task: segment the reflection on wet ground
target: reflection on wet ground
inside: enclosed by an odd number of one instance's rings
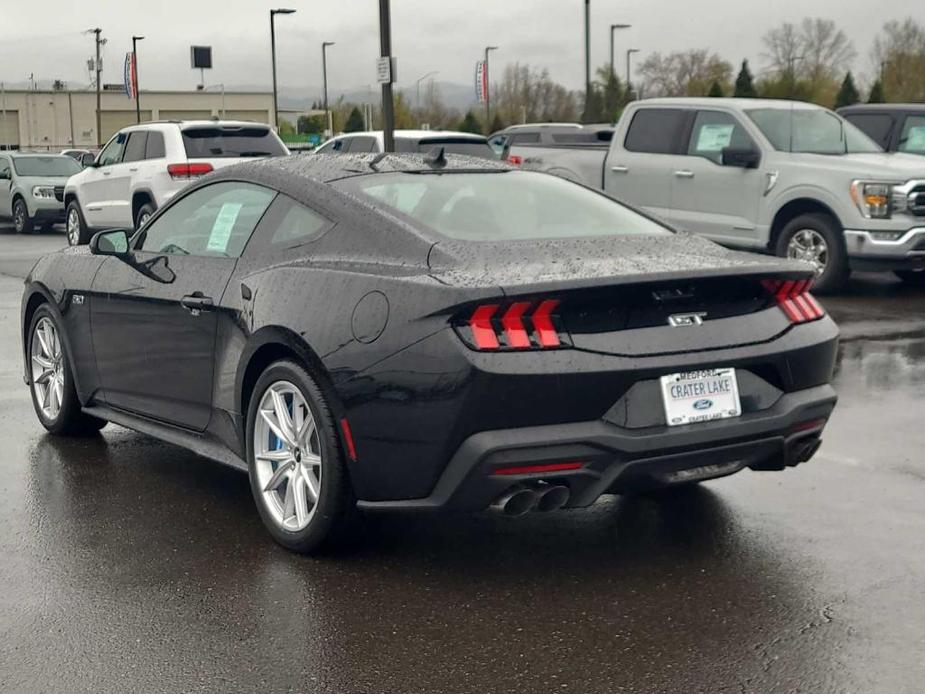
[[[306,560],[273,546],[261,527],[244,477],[176,448],[113,426],[90,441],[60,440],[44,435],[35,421],[20,376],[16,340],[19,283],[0,278],[0,578],[0,689],[10,692],[69,691],[554,692],[918,692],[925,670],[921,656],[925,634],[925,463],[922,459],[925,336],[914,324],[925,315],[925,295],[878,284],[826,302],[846,325],[837,379],[841,400],[817,460],[782,473],[745,473],[682,493],[604,500],[588,510],[513,520],[486,515],[374,519],[358,546],[335,557]]]

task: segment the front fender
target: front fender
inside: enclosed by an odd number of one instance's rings
[[[842,227],[848,221],[846,217],[850,211],[846,206],[847,200],[842,200],[828,188],[810,183],[802,183],[772,190],[768,200],[765,204],[766,216],[764,223],[770,226],[779,211],[788,204],[794,201],[802,199],[814,200],[829,208]],[[845,195],[847,199],[847,189]]]

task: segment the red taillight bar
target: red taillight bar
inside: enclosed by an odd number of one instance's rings
[[[209,173],[213,171],[213,166],[208,163],[183,163],[179,164],[168,164],[167,171],[170,176],[175,179],[184,179],[201,176]]]
[[[523,162],[523,157],[518,155],[508,155],[506,161],[509,165],[518,167],[522,166]]]
[[[826,312],[810,292],[813,282],[812,278],[802,280],[764,280],[762,283],[766,290],[773,295],[778,305],[792,323],[797,324],[821,319]]]
[[[528,301],[513,302],[502,310],[500,304],[486,304],[476,307],[470,317],[457,327],[463,339],[480,351],[545,349],[562,347],[562,338],[555,323],[556,310],[561,302],[552,298],[538,302]],[[465,330],[466,325],[471,333],[467,334]]]
[[[510,465],[495,467],[492,474],[497,475],[514,475],[559,472],[578,470],[585,466],[584,462],[575,461],[565,462],[519,465]]]

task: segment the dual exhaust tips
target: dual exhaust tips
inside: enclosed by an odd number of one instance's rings
[[[549,512],[560,509],[568,502],[570,495],[569,487],[562,485],[554,485],[542,482],[529,485],[517,485],[508,490],[491,504],[490,510],[511,517],[520,517],[532,511]]]

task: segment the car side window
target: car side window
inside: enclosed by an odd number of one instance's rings
[[[321,214],[285,195],[279,194],[261,221],[257,230],[247,248],[247,255],[251,256],[269,251],[278,251],[299,246],[316,238],[325,231],[333,227],[333,222]]]
[[[12,174],[9,160],[4,157],[0,157],[0,178],[7,180],[11,179]]]
[[[673,154],[677,152],[677,146],[681,131],[685,121],[686,111],[679,109],[641,108],[634,115],[625,138],[624,145],[626,150],[634,152],[662,154]]]
[[[101,152],[97,161],[99,166],[107,166],[112,165],[121,161],[127,138],[127,133],[121,131],[111,140]]]
[[[345,150],[346,152],[353,153],[370,153],[374,151],[376,143],[376,139],[374,137],[366,136],[356,136],[349,139],[349,143]]]
[[[540,133],[517,133],[512,135],[510,140],[512,146],[527,144],[536,144],[540,143],[541,137]]]
[[[145,154],[145,159],[157,159],[166,157],[166,151],[163,133],[156,131],[149,131],[147,135]]]
[[[906,117],[900,136],[898,151],[919,154],[925,154],[925,116],[915,115],[911,115]]]
[[[276,195],[275,191],[254,184],[239,182],[220,182],[199,189],[177,201],[165,210],[145,228],[135,249],[164,254],[239,258],[260,220]]]
[[[318,153],[330,153],[335,151],[339,151],[343,146],[343,141],[339,139],[337,140],[329,141],[315,150],[317,154]]]
[[[738,121],[731,114],[715,111],[698,111],[695,118],[687,150],[687,155],[707,158],[717,164],[722,164],[722,152],[726,147],[737,149],[757,149],[753,141]]]
[[[147,133],[144,131],[134,131],[129,134],[127,143],[125,146],[122,162],[134,162],[144,160],[146,151]]]

